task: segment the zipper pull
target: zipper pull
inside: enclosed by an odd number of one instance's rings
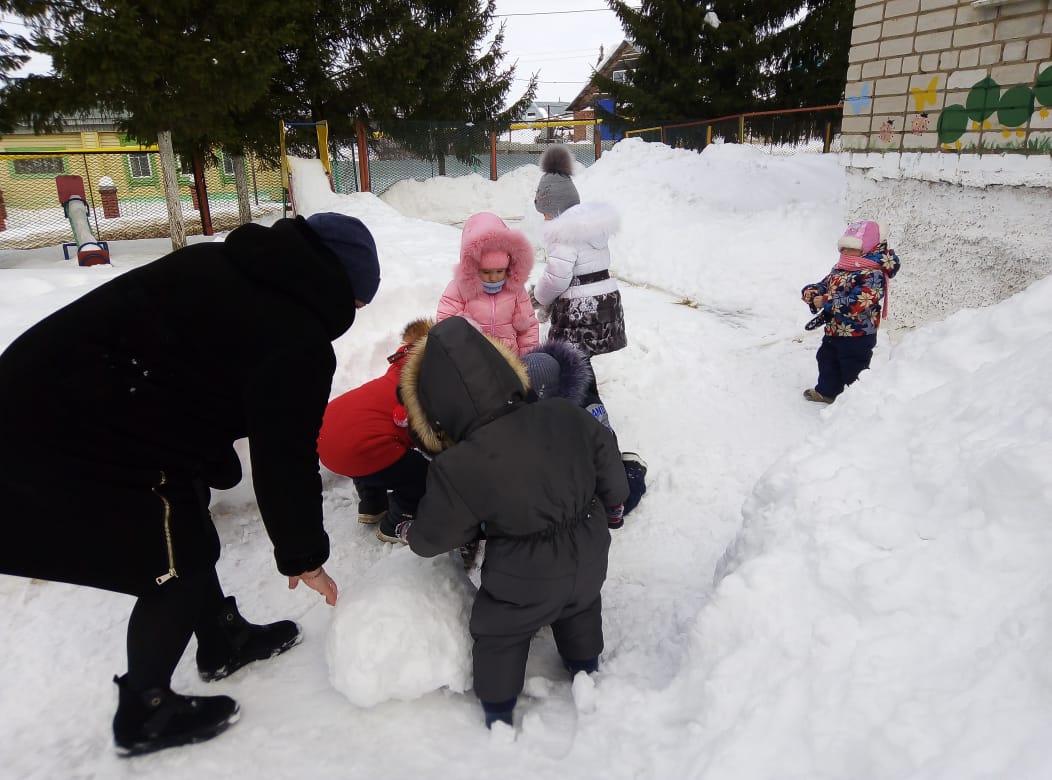
[[[169,580],[178,576],[176,571],[173,567],[165,574],[155,578],[155,583],[159,586],[165,584]]]

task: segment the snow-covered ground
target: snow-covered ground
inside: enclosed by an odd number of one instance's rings
[[[809,315],[798,290],[829,270],[847,213],[843,170],[834,156],[772,157],[750,148],[714,145],[699,154],[626,140],[576,177],[582,200],[607,200],[622,213],[623,229],[613,243],[613,269],[622,281],[630,347],[594,363],[622,447],[640,452],[649,464],[649,491],[614,539],[604,599],[605,654],[595,678],[564,679],[548,631],[536,637],[514,728],[486,732],[471,686],[466,618],[471,591],[455,561],[416,559],[407,548],[382,544],[357,519],[351,481],[325,472],[325,505],[334,554],[326,567],[341,586],[341,600],[333,610],[306,589],[287,591],[252,501],[250,481],[215,497],[213,509],[224,543],[219,576],[252,621],[297,618],[307,634],[302,646],[215,684],[200,683],[189,650],[172,684],[180,692],[231,694],[242,704],[242,721],[215,741],[124,761],[113,755],[109,723],[117,700],[111,676],[122,671],[129,596],[0,576],[0,778],[401,778],[441,777],[807,780],[1046,778],[1052,773],[1052,751],[1046,739],[1052,708],[1052,420],[1052,280],[1045,278],[1003,303],[971,310],[969,290],[959,296],[961,312],[914,330],[895,330],[896,291],[915,283],[906,251],[872,369],[831,407],[807,403],[799,394],[814,382],[818,334],[801,330]],[[379,295],[338,343],[334,396],[381,373],[406,321],[433,312],[458,254],[459,222],[475,211],[496,210],[536,239],[540,222],[531,202],[539,171],[532,166],[493,182],[474,176],[399,185],[383,196],[331,194],[314,162],[298,161],[296,202],[304,214],[333,209],[363,218],[376,236],[384,272]],[[168,251],[167,240],[112,243],[113,267],[78,268],[52,250],[0,251],[0,347],[44,315],[119,273]]]

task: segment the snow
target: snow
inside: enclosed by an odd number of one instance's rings
[[[326,566],[342,590],[335,608],[276,573],[249,482],[215,496],[212,509],[224,543],[219,577],[249,619],[259,622],[289,617],[302,623],[306,640],[288,653],[209,686],[197,680],[192,643],[172,681],[179,692],[232,694],[242,705],[241,721],[217,740],[128,760],[115,757],[110,730],[131,597],[0,575],[0,778],[250,777],[283,778],[582,777],[715,780],[1048,777],[1052,759],[1046,736],[1052,704],[1052,395],[1052,279],[1042,278],[1006,300],[989,305],[982,278],[969,278],[954,291],[955,313],[911,329],[909,288],[938,278],[911,274],[908,242],[894,223],[889,233],[903,260],[871,369],[832,406],[809,404],[799,394],[814,383],[818,334],[801,330],[809,315],[798,290],[829,270],[849,211],[842,161],[831,155],[776,157],[734,145],[712,145],[702,154],[626,140],[575,177],[583,200],[606,200],[621,212],[622,230],[612,243],[613,268],[622,281],[630,347],[594,363],[622,448],[639,452],[649,464],[647,495],[614,538],[603,596],[606,646],[599,674],[567,680],[547,630],[535,638],[514,728],[486,729],[470,687],[469,584],[455,559],[419,560],[405,547],[382,544],[357,517],[351,481],[324,471],[325,509],[334,554]],[[399,185],[384,195],[334,195],[315,161],[297,160],[294,169],[300,213],[334,210],[359,216],[375,232],[384,274],[379,294],[335,345],[339,361],[333,396],[380,374],[405,322],[433,312],[459,252],[459,222],[475,211],[496,210],[536,239],[540,222],[531,205],[539,170],[532,165],[492,183],[477,176]],[[167,251],[167,240],[110,243],[112,267],[77,268],[60,249],[0,251],[0,344],[82,293]]]

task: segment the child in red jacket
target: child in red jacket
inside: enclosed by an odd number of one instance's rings
[[[359,497],[359,522],[377,524],[377,538],[390,543],[399,542],[395,528],[401,520],[413,518],[426,484],[428,461],[414,446],[408,432],[406,411],[396,396],[402,367],[414,343],[428,332],[433,322],[428,319],[417,319],[407,325],[402,334],[402,346],[388,358],[390,366],[383,376],[372,380],[331,400],[326,408],[318,440],[318,452],[321,463],[329,470],[352,478]]]

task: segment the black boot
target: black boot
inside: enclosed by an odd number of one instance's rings
[[[114,736],[118,754],[125,756],[134,756],[166,748],[204,741],[213,738],[239,719],[239,708],[236,702],[228,696],[185,696],[177,694],[166,687],[135,691],[128,687],[126,677],[113,677],[119,689],[119,704],[113,723]]]
[[[300,642],[302,638],[300,627],[293,621],[285,620],[265,625],[251,624],[241,616],[237,609],[235,598],[231,596],[223,599],[222,606],[217,616],[196,631],[198,642],[196,659],[200,677],[205,681],[215,681],[227,677],[249,663],[270,658],[287,650]]]

